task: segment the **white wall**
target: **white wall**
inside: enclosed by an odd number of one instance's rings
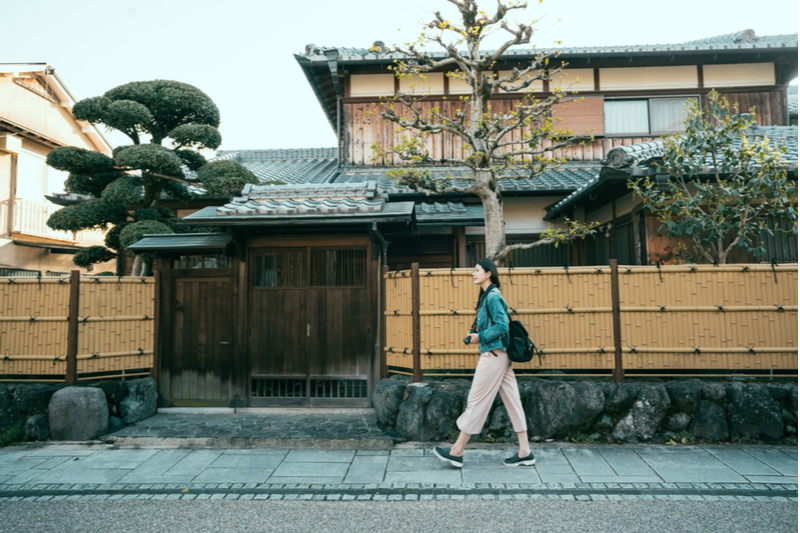
[[[504,198],[503,205],[506,234],[532,234],[539,233],[550,227],[562,227],[562,225],[543,221],[546,213],[545,208],[561,200],[564,196],[549,196],[542,197]],[[485,231],[483,226],[467,226],[466,235],[484,235]]]

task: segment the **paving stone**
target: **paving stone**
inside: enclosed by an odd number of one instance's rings
[[[599,450],[584,448],[578,448],[574,449],[565,449],[564,453],[574,470],[578,475],[615,475],[617,474],[606,461]]]
[[[747,447],[742,449],[756,459],[765,464],[772,469],[784,475],[793,476],[797,477],[798,469],[798,463],[796,458],[792,458],[777,450],[760,447]]]

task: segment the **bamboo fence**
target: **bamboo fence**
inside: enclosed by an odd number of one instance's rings
[[[70,381],[106,377],[150,375],[153,367],[155,316],[155,278],[78,276],[76,271],[71,277],[0,277],[0,380]],[[70,316],[70,305],[77,309],[75,316]],[[69,361],[71,352],[74,356],[74,364]],[[76,291],[73,280],[79,280]]]
[[[618,267],[620,343],[615,346],[611,267],[526,268],[500,269],[502,292],[512,315],[525,325],[541,356],[528,363],[514,365],[517,372],[533,373],[545,370],[559,370],[581,375],[608,375],[616,369],[627,374],[670,375],[762,374],[771,370],[796,375],[798,362],[798,270],[797,265],[737,265],[716,266],[695,265]],[[427,375],[472,375],[478,360],[477,347],[462,344],[474,319],[478,288],[473,285],[471,269],[421,269],[416,276],[413,270],[384,273],[385,307],[384,354],[388,373]],[[419,345],[414,344],[414,329],[418,323]],[[415,282],[418,286],[418,305],[413,296]]]

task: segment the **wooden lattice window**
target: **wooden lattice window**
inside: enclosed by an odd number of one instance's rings
[[[297,251],[271,251],[254,253],[252,264],[253,287],[300,287],[307,286],[306,277],[306,250]]]
[[[311,250],[311,286],[366,286],[367,272],[366,250]]]

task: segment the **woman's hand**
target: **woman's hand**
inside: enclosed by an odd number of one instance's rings
[[[479,335],[476,333],[469,333],[470,340],[470,344],[479,344],[480,342]]]

